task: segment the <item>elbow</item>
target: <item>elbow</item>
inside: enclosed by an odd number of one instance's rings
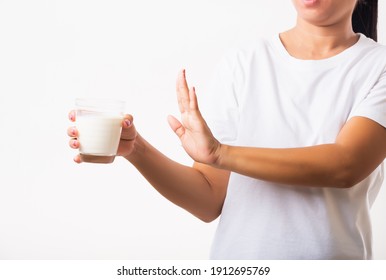
[[[343,180],[341,180],[334,186],[337,188],[343,189],[347,189],[351,188],[357,184],[359,182],[352,178],[347,178]]]
[[[209,223],[208,224],[215,220],[215,219],[207,217],[203,218],[198,218],[205,223]]]
[[[347,163],[338,168],[335,174],[335,176],[331,177],[335,179],[332,183],[336,188],[347,189],[351,188],[356,185],[362,180],[364,179],[362,172],[360,172],[355,164],[351,163]]]
[[[220,215],[220,213],[207,213],[209,212],[201,214],[200,215],[196,215],[197,219],[198,218],[205,223],[210,223],[217,219]]]

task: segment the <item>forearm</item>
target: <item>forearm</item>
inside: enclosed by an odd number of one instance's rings
[[[172,202],[188,211],[199,218],[205,221],[211,221],[220,214],[222,205],[221,198],[217,197],[206,177],[198,170],[194,168],[182,165],[172,160],[165,156],[139,135],[135,145],[135,151],[127,158],[159,193]]]
[[[348,187],[353,184],[352,179],[350,160],[342,148],[335,144],[327,144],[310,147],[300,148],[277,149],[263,148],[239,147],[222,145],[219,159],[216,167],[225,169],[258,179],[279,183],[306,186],[329,187]]]

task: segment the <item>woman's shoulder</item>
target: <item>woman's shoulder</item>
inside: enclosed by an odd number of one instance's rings
[[[246,55],[257,54],[262,51],[263,51],[268,48],[273,47],[271,46],[275,44],[276,39],[279,38],[278,35],[276,36],[269,36],[264,37],[262,36],[251,39],[247,41],[245,41],[239,44],[237,48],[234,48],[237,52]]]
[[[360,45],[357,49],[358,51],[356,54],[357,60],[360,64],[363,69],[368,69],[374,71],[378,71],[382,75],[386,75],[386,46],[371,39],[361,34]]]
[[[229,48],[225,50],[223,57],[225,59],[244,64],[244,63],[248,63],[252,60],[259,60],[259,57],[266,57],[269,51],[275,44],[275,36],[269,37],[259,37],[240,43],[237,45]]]
[[[386,61],[386,45],[383,44],[375,41],[373,39],[369,38],[362,34],[360,39],[362,48],[366,53],[374,55]]]

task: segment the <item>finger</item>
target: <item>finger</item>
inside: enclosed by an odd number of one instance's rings
[[[75,138],[71,139],[69,142],[69,146],[74,149],[79,149],[80,145],[79,141]]]
[[[128,114],[126,114],[123,119],[122,123],[122,127],[125,129],[129,128],[132,125],[133,121],[133,116]]]
[[[71,120],[69,121],[75,122],[76,118],[76,115],[75,110],[72,110],[72,112],[71,110],[68,116],[68,118]]]
[[[67,130],[67,132],[68,136],[72,137],[76,137],[78,136],[78,132],[76,128],[77,127],[69,127]]]
[[[169,115],[168,118],[168,122],[171,128],[176,134],[180,139],[184,134],[185,132],[185,129],[181,123],[181,122],[177,120],[174,116]]]
[[[197,110],[199,110],[198,105],[197,97],[195,89],[195,87],[191,87],[189,90],[189,97],[190,101],[189,106],[191,110],[199,111]]]
[[[78,164],[82,163],[82,161],[80,155],[79,154],[77,155],[73,158],[74,162],[78,163]]]
[[[125,115],[123,120],[122,122],[122,126],[121,139],[124,140],[134,140],[137,134],[135,127],[133,123],[133,117],[134,116],[126,114],[128,115]]]
[[[185,71],[184,69],[179,72],[176,85],[177,96],[180,112],[183,113],[189,108],[189,93],[188,84],[187,84]]]

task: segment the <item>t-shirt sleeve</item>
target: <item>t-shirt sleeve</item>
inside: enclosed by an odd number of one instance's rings
[[[385,70],[373,87],[369,92],[365,98],[355,107],[351,113],[349,118],[357,116],[366,117],[378,123],[384,127],[386,127],[386,70]]]
[[[237,63],[236,59],[237,53],[232,51],[225,55],[215,69],[208,91],[199,96],[200,107],[204,118],[216,139],[220,141],[221,143],[231,145],[235,143],[237,136],[239,116],[238,95],[238,90],[237,71],[236,67]]]

